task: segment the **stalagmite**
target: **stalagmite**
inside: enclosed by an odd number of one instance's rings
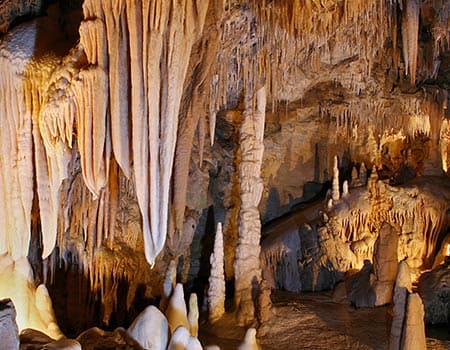
[[[169,325],[171,333],[173,333],[179,326],[183,326],[184,328],[189,329],[190,327],[187,314],[186,304],[184,298],[183,284],[178,283],[175,288],[172,295],[167,308],[165,312]]]
[[[335,202],[339,201],[340,197],[339,180],[339,173],[338,160],[337,156],[334,157],[333,170],[332,189],[331,197],[334,202]]]
[[[254,328],[249,328],[246,333],[245,336],[244,341],[239,345],[238,350],[260,350],[260,348],[257,342],[256,337],[256,329]]]
[[[144,311],[139,314],[128,329],[127,332],[134,339],[145,349],[166,350],[169,337],[169,328],[167,318],[154,306],[152,305],[147,307]]]
[[[427,349],[426,342],[424,319],[424,307],[421,299],[418,293],[413,293],[408,296],[407,307],[405,322],[404,327],[404,334],[402,342],[401,350],[423,350]]]
[[[214,250],[210,257],[211,271],[209,279],[208,299],[209,321],[213,323],[222,317],[225,311],[225,287],[224,264],[223,237],[222,224],[218,222],[214,244]]]
[[[198,337],[198,335],[199,323],[198,325],[199,316],[198,301],[197,294],[191,292],[189,300],[189,305],[188,320],[190,328],[189,328],[191,336],[194,337]]]
[[[394,314],[392,322],[390,335],[389,346],[389,350],[399,350],[400,348],[402,338],[404,321],[406,312],[406,306],[408,295],[412,288],[411,278],[410,275],[410,271],[407,263],[403,261],[399,263],[394,292],[393,303],[394,305],[393,310]]]
[[[202,350],[203,348],[201,344],[197,338],[190,336],[189,331],[185,327],[181,326],[175,330],[173,334],[168,347],[167,350]]]
[[[166,309],[171,296],[176,285],[177,262],[175,259],[171,260],[167,268],[164,281],[163,284],[163,288],[160,305],[160,308],[163,312]]]
[[[239,324],[248,324],[254,321],[255,317],[254,292],[258,286],[261,277],[260,258],[260,245],[261,225],[258,207],[263,190],[263,186],[260,176],[260,172],[264,148],[263,140],[264,136],[265,113],[266,105],[266,90],[263,86],[255,93],[256,103],[256,110],[252,111],[252,96],[247,96],[240,133],[241,162],[239,168],[241,206],[239,216],[239,236],[236,249],[236,255],[234,264],[235,278],[235,302],[237,306]]]
[[[343,184],[343,191],[342,195],[343,197],[348,196],[349,192],[349,189],[348,182],[346,179]]]
[[[364,163],[361,163],[360,169],[359,172],[359,179],[361,182],[364,187],[367,183],[367,169]]]
[[[391,303],[393,294],[394,286],[397,274],[398,258],[397,254],[398,248],[398,234],[392,226],[385,222],[381,227],[378,238],[375,244],[373,262],[376,279],[374,286],[373,286],[376,298],[375,302],[375,306],[380,306]]]

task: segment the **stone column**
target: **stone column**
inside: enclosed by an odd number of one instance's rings
[[[238,323],[243,326],[255,321],[255,302],[256,292],[261,278],[260,255],[260,245],[261,225],[258,207],[262,194],[263,186],[260,173],[264,147],[264,133],[266,98],[266,92],[264,86],[256,92],[256,106],[253,106],[253,99],[251,95],[246,97],[243,119],[240,131],[240,142],[241,162],[239,166],[240,193],[241,203],[239,218],[239,234],[234,265],[235,275],[235,301],[237,308]]]

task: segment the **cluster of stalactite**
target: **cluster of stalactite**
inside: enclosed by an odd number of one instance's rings
[[[435,168],[439,168],[441,162],[445,164],[448,157],[446,152],[448,139],[445,135],[448,94],[446,90],[438,88],[429,88],[415,94],[400,94],[395,98],[391,96],[382,96],[352,99],[348,103],[336,104],[324,104],[319,106],[319,115],[330,123],[330,132],[334,134],[334,142],[346,140],[351,149],[362,148],[366,149],[368,155],[366,160],[370,166],[374,165],[381,169],[381,153],[383,145],[396,139],[406,139],[411,140],[422,137],[431,141],[430,145],[432,150],[430,156],[438,159],[429,159]],[[443,164],[442,168],[446,171]]]

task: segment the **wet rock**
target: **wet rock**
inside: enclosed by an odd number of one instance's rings
[[[42,332],[34,329],[24,329],[20,334],[20,350],[41,350],[43,346],[50,343],[54,341],[54,340]]]
[[[425,319],[426,323],[436,324],[445,323],[449,323],[450,319],[450,257],[447,257],[445,262],[435,268],[431,271],[424,273],[419,280],[419,293],[424,302],[425,310]]]
[[[116,350],[144,350],[141,346],[127,334],[125,330],[119,328],[112,332],[104,331],[98,328],[94,327],[84,332],[77,337],[77,341],[81,344],[83,350],[109,350],[107,349]]]
[[[365,260],[363,268],[358,272],[350,277],[347,281],[347,292],[348,298],[352,305],[358,308],[367,307],[374,307],[376,298],[372,285],[375,277],[373,273],[373,266],[369,260]]]
[[[61,339],[56,341],[55,341],[45,345],[42,349],[43,350],[82,350],[80,343],[78,341],[71,339]]]
[[[16,313],[14,305],[10,299],[0,300],[0,340],[2,349],[14,350],[19,349],[19,341],[18,328],[16,322]]]

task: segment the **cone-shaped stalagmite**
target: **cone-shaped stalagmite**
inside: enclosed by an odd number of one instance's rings
[[[225,287],[224,264],[223,237],[222,224],[218,222],[214,245],[214,250],[210,257],[211,271],[209,279],[208,299],[209,317],[209,321],[212,323],[216,321],[222,317],[225,311]]]

